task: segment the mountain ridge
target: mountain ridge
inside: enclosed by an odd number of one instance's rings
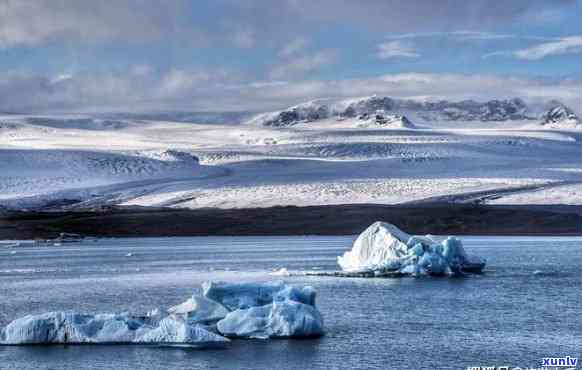
[[[431,101],[419,101],[408,99],[400,99],[375,95],[367,97],[338,100],[328,99],[319,99],[306,102],[278,111],[257,115],[247,122],[265,126],[280,127],[292,126],[299,123],[305,123],[332,118],[340,119],[357,118],[364,115],[381,114],[394,114],[406,117],[408,112],[413,112],[426,121],[461,121],[501,122],[508,120],[532,120],[537,118],[530,112],[526,103],[521,98],[516,98],[500,100],[495,99],[484,102],[478,102],[473,100],[451,101],[447,100]]]

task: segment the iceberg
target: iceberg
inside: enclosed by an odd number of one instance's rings
[[[224,318],[229,312],[224,306],[217,302],[201,296],[191,296],[193,297],[179,305],[169,308],[167,313],[181,317],[190,323],[212,324],[212,323]]]
[[[323,319],[321,313],[315,307],[316,290],[308,285],[300,287],[288,285],[281,281],[248,283],[204,282],[202,296],[195,295],[181,304],[168,308],[165,313],[158,308],[144,315],[118,314],[84,314],[73,312],[52,312],[36,315],[29,315],[15,320],[0,330],[0,345],[65,344],[151,344],[201,346],[213,346],[227,344],[230,340],[226,337],[250,338],[303,337],[323,335]]]
[[[376,222],[367,228],[355,241],[351,250],[338,257],[338,263],[345,273],[355,273],[372,274],[376,276],[391,275],[459,275],[465,273],[481,273],[487,261],[479,257],[469,255],[465,252],[461,240],[455,237],[449,237],[439,242],[434,236],[411,236],[394,225],[382,222]]]
[[[311,305],[315,305],[315,290],[309,286],[299,288],[287,285],[282,281],[272,281],[274,282],[254,283],[238,283],[216,282],[207,282],[203,283],[203,296],[211,300],[218,302],[230,310],[242,309],[267,305],[275,301],[280,301],[290,299],[302,303]]]
[[[228,337],[243,338],[260,338],[305,337],[320,336],[324,333],[322,316],[315,306],[316,291],[311,287],[305,286],[300,288],[284,284],[281,280],[276,282],[260,284],[252,283],[217,283],[205,286],[205,295],[214,297],[234,310],[216,324],[218,332]]]
[[[210,331],[199,325],[193,325],[186,321],[178,319],[174,316],[168,316],[160,321],[158,325],[153,329],[147,330],[135,338],[134,343],[150,343],[193,344],[204,345],[225,343],[230,340]]]
[[[169,316],[161,320],[147,316],[141,317],[124,314],[102,314],[92,315],[69,312],[50,312],[44,314],[27,316],[13,321],[0,331],[0,344],[8,345],[35,344],[129,344],[142,343],[198,345],[216,343],[225,344],[229,340],[199,326],[190,324],[173,316]]]
[[[220,333],[228,337],[264,339],[269,338],[304,337],[320,336],[324,334],[322,317],[318,310],[313,306],[290,300],[278,301],[268,305],[237,310],[232,312],[224,319],[218,322],[217,328]]]

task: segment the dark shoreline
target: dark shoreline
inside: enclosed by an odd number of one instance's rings
[[[17,239],[54,238],[61,232],[79,233],[86,236],[109,237],[203,236],[222,235],[351,235],[359,233],[374,221],[380,220],[396,224],[403,229],[416,234],[495,235],[582,235],[582,206],[521,206],[466,205],[444,204],[401,205],[392,206],[369,204],[239,209],[194,209],[117,207],[100,210],[25,212],[0,212],[0,239]]]

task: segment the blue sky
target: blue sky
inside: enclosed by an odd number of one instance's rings
[[[375,94],[415,98],[483,99],[519,96],[534,103],[555,98],[578,107],[582,106],[582,3],[575,0],[373,0],[191,0],[0,0],[0,111],[180,110],[268,110],[315,98],[359,96]]]

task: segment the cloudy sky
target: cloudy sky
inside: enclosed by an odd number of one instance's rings
[[[0,0],[0,111],[124,111],[184,110],[188,111],[269,110],[315,98],[361,96],[375,94],[415,98],[486,99],[518,96],[533,102],[557,98],[581,110],[582,100],[582,0],[214,0]]]

